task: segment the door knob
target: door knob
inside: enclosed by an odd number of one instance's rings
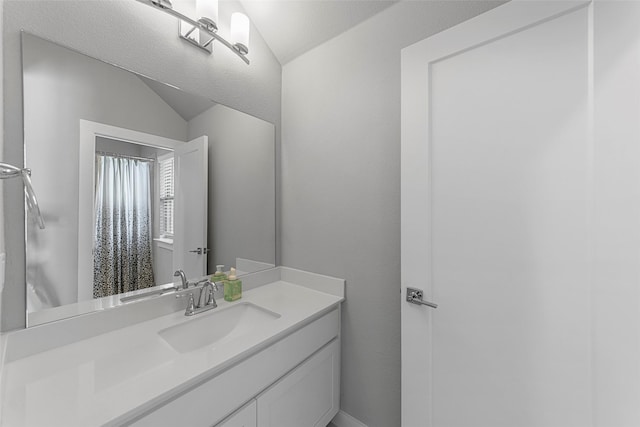
[[[423,300],[423,291],[419,289],[407,287],[406,301],[418,305],[425,305],[435,309],[439,306],[434,303],[427,301]]]
[[[211,250],[207,248],[198,248],[196,250],[192,250],[188,251],[191,253],[195,253],[199,255],[208,253]]]

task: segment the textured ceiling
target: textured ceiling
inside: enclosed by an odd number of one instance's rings
[[[323,43],[394,4],[398,0],[239,0],[247,14],[279,61],[283,65],[307,51]]]

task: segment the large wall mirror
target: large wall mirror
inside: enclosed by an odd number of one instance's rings
[[[22,33],[23,60],[25,163],[32,171],[32,178],[46,226],[43,231],[34,223],[27,221],[27,327],[66,317],[121,304],[123,297],[161,289],[175,282],[174,271],[182,268],[191,279],[213,273],[218,265],[236,268],[240,274],[273,267],[275,263],[275,128],[272,124],[225,106],[84,55],[27,33]]]

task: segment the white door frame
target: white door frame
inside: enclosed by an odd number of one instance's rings
[[[533,25],[547,21],[569,12],[589,5],[591,1],[524,1],[514,0],[461,24],[423,40],[402,50],[401,57],[401,314],[402,426],[432,426],[431,353],[432,344],[431,317],[437,315],[437,310],[406,303],[406,287],[423,288],[425,300],[431,300],[432,283],[431,222],[431,170],[430,98],[431,64],[443,59],[485,44]]]
[[[174,151],[175,187],[174,233],[180,238],[174,238],[173,257],[174,270],[183,269],[188,277],[201,277],[207,274],[208,247],[207,249],[208,218],[208,135],[202,135],[183,144]],[[183,178],[183,162],[186,156],[193,153],[200,156],[189,170],[201,172],[202,176],[198,186],[186,184]],[[193,229],[196,224],[199,214],[202,221],[198,228],[199,232],[196,245],[194,241],[186,242],[189,237],[194,238],[186,231],[187,227]],[[197,272],[192,271],[197,267],[186,261],[186,256],[192,257],[196,256],[201,257],[196,263],[199,267]],[[199,248],[203,248],[204,254],[186,255]]]
[[[79,125],[79,170],[78,241],[78,301],[92,299],[92,292],[87,293],[87,289],[92,289],[82,284],[93,283],[93,248],[94,216],[95,156],[96,137],[103,137],[118,140],[125,142],[166,149],[174,151],[178,146],[186,142],[132,130],[81,119]]]

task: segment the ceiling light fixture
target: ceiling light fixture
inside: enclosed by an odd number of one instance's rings
[[[247,57],[248,50],[250,22],[248,17],[240,12],[233,13],[231,19],[230,42],[218,34],[218,0],[196,0],[196,14],[200,17],[195,20],[173,9],[171,0],[137,0],[178,18],[181,26],[180,37],[203,50],[212,53],[213,42],[218,41],[240,57],[247,64],[251,63]]]

